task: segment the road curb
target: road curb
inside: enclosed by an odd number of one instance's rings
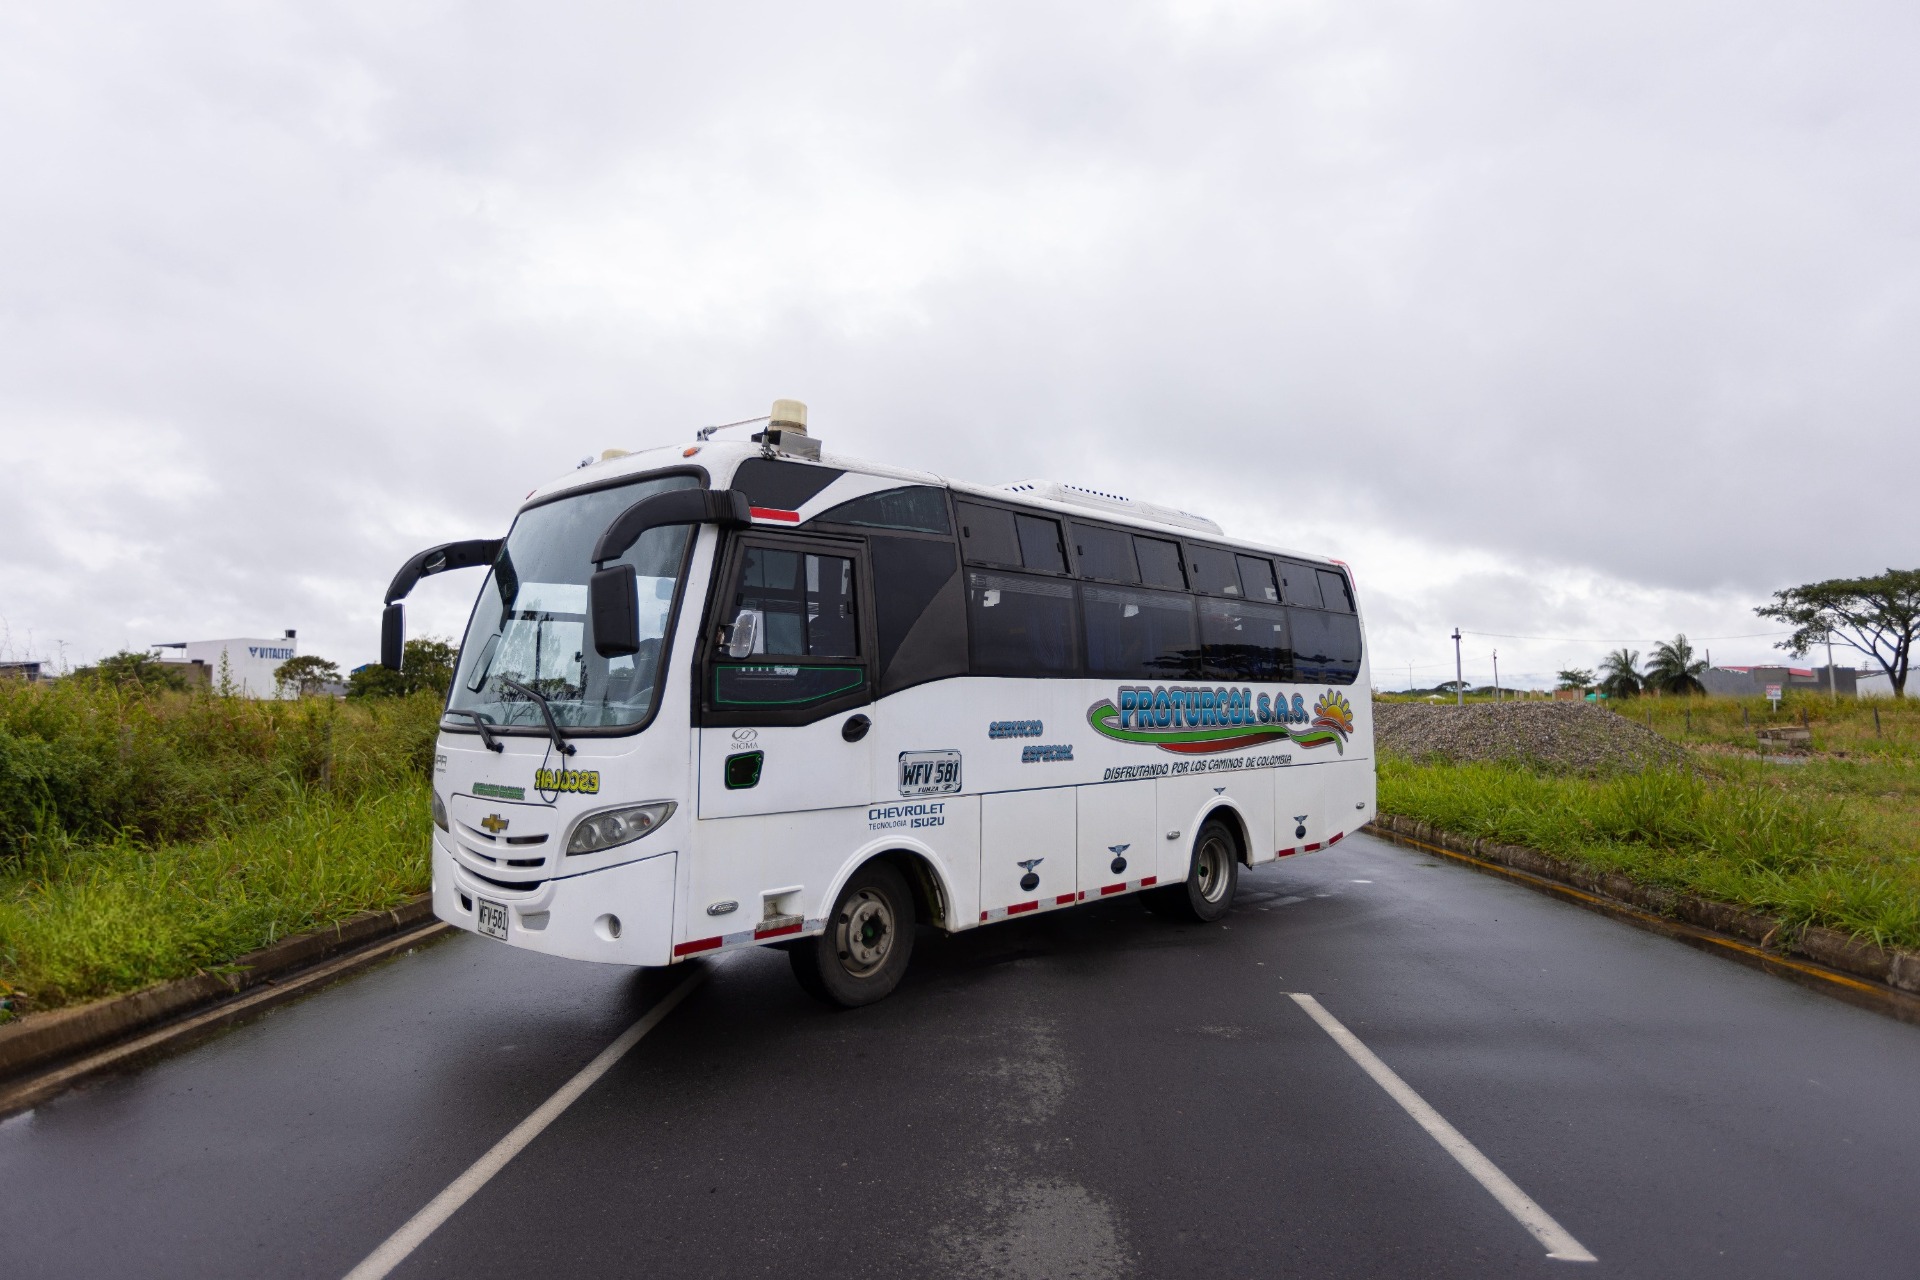
[[[1797,981],[1902,1020],[1920,1025],[1920,955],[1892,950],[1819,926],[1791,927],[1775,917],[1658,886],[1643,885],[1620,873],[1603,873],[1531,848],[1456,835],[1419,820],[1384,813],[1361,829],[1369,834],[1457,861]]]
[[[96,1071],[258,1010],[446,931],[447,926],[433,918],[430,895],[423,894],[392,910],[367,912],[319,930],[291,937],[238,958],[229,969],[163,983],[152,988],[75,1007],[31,1014],[0,1027],[0,1116],[48,1095],[40,1084],[57,1080],[55,1090]]]

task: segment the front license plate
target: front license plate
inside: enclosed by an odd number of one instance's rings
[[[479,930],[482,934],[506,941],[508,935],[508,921],[507,908],[502,904],[484,899],[477,899],[477,910]]]

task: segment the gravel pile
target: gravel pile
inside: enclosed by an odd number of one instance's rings
[[[1681,747],[1640,724],[1604,708],[1577,702],[1519,702],[1458,705],[1374,702],[1375,738],[1380,749],[1419,759],[1437,756],[1454,762],[1516,760],[1562,769],[1606,771],[1683,763],[1688,757]]]

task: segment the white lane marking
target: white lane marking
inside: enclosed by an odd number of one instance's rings
[[[654,1006],[366,1258],[348,1274],[345,1280],[382,1280],[626,1054],[708,975],[704,966]]]
[[[1403,1080],[1309,994],[1292,992],[1290,997],[1330,1035],[1340,1047],[1523,1226],[1546,1248],[1549,1259],[1579,1262],[1597,1262],[1596,1258],[1413,1090]]]

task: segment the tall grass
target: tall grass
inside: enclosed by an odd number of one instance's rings
[[[383,700],[271,702],[63,681],[50,686],[0,680],[0,995],[15,1010],[52,1007],[214,968],[273,940],[373,908],[393,906],[427,885],[427,792],[440,700],[432,693]]]
[[[1417,763],[1386,755],[1380,761],[1379,802],[1382,811],[1418,818],[1458,834],[1526,845],[1607,871],[1776,914],[1792,925],[1817,924],[1845,930],[1887,945],[1920,947],[1920,859],[1908,838],[1887,838],[1854,803],[1795,777],[1791,788],[1750,767],[1662,770],[1593,777],[1548,773],[1513,764]]]
[[[401,778],[424,775],[431,763],[440,700],[432,694],[345,703],[327,699],[274,702],[191,693],[151,692],[73,679],[45,686],[0,679],[0,861],[128,837],[151,843],[192,840],[281,813],[292,798],[314,789],[344,800],[387,792]]]
[[[195,842],[147,845],[130,838],[52,858],[31,854],[0,886],[0,974],[27,1007],[53,1007],[217,968],[257,947],[370,909],[395,906],[426,887],[430,875],[425,820],[428,783],[424,777],[408,777],[385,793],[341,799],[317,793],[299,793],[277,814]]]

